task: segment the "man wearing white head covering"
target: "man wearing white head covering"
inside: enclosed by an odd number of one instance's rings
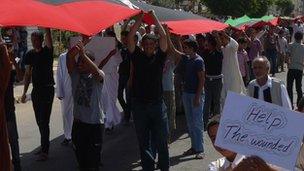
[[[57,98],[62,101],[61,102],[61,108],[63,119],[63,127],[65,139],[62,143],[62,145],[68,145],[68,144],[71,140],[71,136],[73,121],[73,105],[72,90],[70,76],[67,69],[66,64],[66,56],[67,52],[63,53],[59,56],[57,71],[57,85],[56,90]]]
[[[222,43],[223,47],[222,46],[223,57],[222,72],[224,76],[223,78],[224,82],[223,81],[222,96],[223,103],[225,99],[228,91],[237,92],[235,93],[245,94],[246,92],[245,86],[244,86],[242,78],[239,67],[237,54],[238,48],[238,44],[234,39],[230,37],[223,31],[217,35],[217,39]]]

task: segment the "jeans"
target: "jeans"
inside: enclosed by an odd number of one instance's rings
[[[223,80],[222,78],[216,79],[212,79],[206,78],[205,85],[205,101],[203,109],[204,117],[203,115],[204,125],[206,127],[208,123],[210,115],[210,111],[212,115],[213,116],[221,113],[221,103],[220,101],[221,97],[221,93],[223,85]],[[211,111],[211,107],[212,101],[213,103],[213,111]]]
[[[31,94],[33,106],[34,111],[37,124],[38,125],[41,137],[41,150],[44,154],[49,152],[49,147],[50,143],[49,139],[50,135],[50,130],[49,126],[50,118],[54,96],[54,87],[52,86],[48,86],[46,87],[36,88],[34,87]]]
[[[104,129],[104,125],[102,124],[89,124],[79,121],[73,123],[72,135],[72,139],[74,146],[74,150],[76,155],[77,161],[79,165],[80,171],[97,171],[99,170],[99,166],[101,159],[102,144],[103,140]]]
[[[10,112],[9,115],[10,115],[12,119],[8,121],[7,122],[7,127],[9,140],[11,151],[12,158],[12,162],[14,167],[14,171],[19,171],[21,170],[20,159],[19,143],[18,138],[18,134],[16,121],[15,112]]]
[[[274,49],[267,49],[266,52],[266,56],[270,62],[271,64],[271,74],[273,74],[273,75],[278,71],[277,58],[277,51]]]
[[[127,84],[129,77],[129,76],[120,74],[119,77],[118,95],[118,98],[119,102],[123,109],[124,113],[124,119],[127,121],[129,121],[131,116],[130,107],[130,93],[128,89],[127,88]],[[124,91],[125,89],[126,97],[126,101],[124,98]]]
[[[183,92],[183,101],[185,112],[187,122],[188,130],[189,135],[191,140],[191,148],[192,148],[197,152],[204,152],[203,141],[203,129],[204,125],[203,118],[202,119],[203,111],[204,97],[202,94],[200,103],[198,107],[194,107],[193,100],[194,102],[195,95],[196,94]]]
[[[152,149],[151,142],[153,137],[153,143],[156,147],[156,151],[158,154],[158,158],[159,168],[163,171],[168,171],[170,166],[169,161],[169,155],[167,139],[168,137],[168,119],[166,113],[164,110],[164,106],[162,101],[151,103],[144,103],[139,100],[132,100],[132,109],[135,127],[139,145],[140,149],[141,161],[142,167],[144,171],[153,171],[155,162],[155,153]]]
[[[297,104],[298,104],[303,95],[302,88],[302,81],[303,71],[294,69],[289,69],[287,75],[287,89],[289,97],[290,97],[291,103],[293,106],[293,85],[294,79],[296,83],[297,99]]]

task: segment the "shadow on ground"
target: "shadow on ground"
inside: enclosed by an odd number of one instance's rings
[[[103,163],[102,171],[121,171],[140,170],[140,159],[138,146],[136,136],[135,130],[133,124],[128,126],[124,126],[120,125],[115,129],[113,133],[109,135],[105,135],[103,147],[102,163]],[[32,151],[28,153],[23,153],[21,157],[22,165],[24,171],[73,171],[77,170],[77,164],[72,145],[67,146],[63,146],[60,144],[63,140],[63,136],[59,136],[51,141],[50,149],[49,160],[44,162],[39,162],[35,161],[36,157],[34,154],[38,149],[38,147]],[[173,135],[173,142],[177,140],[185,133],[186,129],[185,119],[184,116],[177,116],[177,124],[179,127]],[[183,159],[182,156],[175,156],[171,158],[171,164],[176,165],[181,162],[191,160],[191,158]]]

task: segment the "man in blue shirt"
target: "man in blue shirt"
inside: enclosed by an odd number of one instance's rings
[[[185,53],[180,52],[176,50],[169,36],[169,32],[167,30],[167,38],[169,49],[169,53],[173,54],[175,58],[177,64],[179,63],[182,70],[184,81],[184,88],[182,97],[187,121],[188,131],[191,141],[191,148],[184,153],[184,155],[194,155],[198,159],[204,159],[203,136],[203,130],[204,126],[203,121],[203,110],[204,98],[203,91],[205,79],[205,65],[203,59],[197,54],[198,46],[196,41],[190,39],[186,39],[183,43],[183,49]]]

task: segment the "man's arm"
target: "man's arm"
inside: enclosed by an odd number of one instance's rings
[[[182,57],[183,53],[176,49],[172,42],[170,33],[168,28],[165,24],[164,28],[166,32],[166,36],[168,44],[168,50],[169,54],[171,54],[174,58],[175,65],[177,65],[180,61]]]
[[[53,49],[53,45],[52,40],[51,32],[50,28],[45,28],[46,35],[45,36],[45,42],[46,46],[50,49]]]
[[[130,74],[127,84],[128,88],[132,88],[134,75],[134,67],[132,61],[130,63]]]
[[[136,21],[132,27],[127,37],[128,45],[127,43],[128,51],[132,54],[134,52],[136,47],[135,38],[136,33],[142,22],[142,20],[144,15],[145,14],[141,13],[136,17],[138,17]]]
[[[122,26],[121,27],[121,31],[126,31],[129,23],[130,22],[130,18],[129,20],[124,20],[124,22]]]
[[[201,71],[197,72],[198,81],[198,85],[195,96],[194,102],[193,102],[195,107],[199,106],[199,104],[203,102],[200,101],[202,90],[203,92],[205,81],[205,71]]]
[[[164,52],[166,52],[168,47],[167,42],[167,37],[164,29],[162,25],[161,25],[159,20],[155,14],[154,10],[150,11],[149,10],[149,15],[150,13],[153,18],[155,22],[156,27],[158,27],[160,37],[159,40],[159,45],[160,49]]]
[[[32,68],[29,64],[28,66],[27,64],[24,77],[24,86],[23,93],[21,98],[21,102],[24,103],[26,102],[26,94],[31,80],[32,72]]]
[[[98,68],[102,69],[107,63],[110,59],[110,58],[116,54],[117,53],[117,49],[113,49],[107,56],[107,57],[102,60],[99,65]]]
[[[77,45],[76,45],[70,49],[67,53],[66,66],[67,64],[68,73],[71,74],[76,66],[76,59],[75,59],[79,52],[79,47],[78,49]],[[77,42],[80,43],[80,42],[81,41]]]
[[[79,43],[77,47],[78,47],[80,52],[79,53],[79,59],[80,57],[82,61],[83,59],[84,64],[88,66],[88,68],[89,72],[93,74],[95,78],[99,81],[102,81],[104,76],[104,73],[101,71],[99,69],[89,58],[85,53],[82,41],[81,43]]]
[[[73,71],[76,65],[76,58],[75,60],[76,56],[80,53],[78,45],[81,43],[83,44],[83,46],[90,42],[91,38],[91,37],[84,35],[82,35],[82,42],[80,39],[78,42],[75,46],[70,49],[67,53],[66,65],[67,65],[68,72],[70,75]]]

